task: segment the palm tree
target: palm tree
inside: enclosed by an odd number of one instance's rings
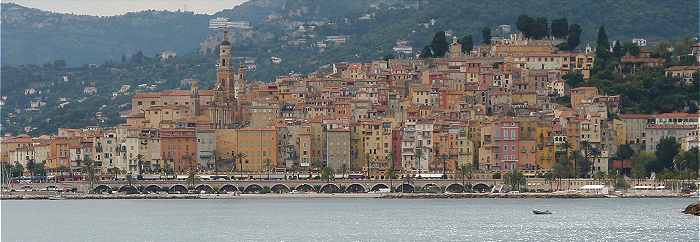
[[[267,180],[270,180],[270,172],[272,161],[268,158],[267,157],[264,161],[265,171],[266,169],[267,175]]]
[[[321,171],[321,177],[322,179],[328,181],[326,182],[330,182],[334,176],[333,171],[330,167],[324,167]]]
[[[548,172],[544,174],[544,178],[546,182],[550,184],[550,190],[551,192],[553,188],[553,184],[552,183],[554,178],[552,173],[550,172]]]
[[[421,162],[420,162],[423,155],[422,147],[417,147],[416,151],[415,152],[416,157],[417,161],[418,177],[419,178],[420,178],[421,166]]]
[[[82,163],[82,169],[87,175],[86,179],[87,179],[89,187],[89,192],[92,193],[94,186],[95,179],[94,162],[89,156],[85,156],[85,158],[83,162]]]
[[[442,154],[440,157],[443,162],[442,166],[443,170],[443,178],[446,179],[447,179],[446,168],[446,163],[449,158],[450,157],[446,154]]]
[[[197,180],[198,182],[197,172],[195,169],[191,168],[188,171],[188,175],[187,182],[189,186],[190,189],[192,189],[195,187]]]
[[[466,190],[466,183],[465,179],[468,175],[470,180],[471,179],[472,169],[473,169],[471,164],[464,164],[460,166],[460,175],[462,179],[462,184],[464,189]]]
[[[370,177],[370,156],[371,155],[367,154],[364,156],[366,157],[367,167],[367,174],[366,178],[369,179]]]
[[[345,179],[347,170],[347,164],[342,164],[342,167],[341,165],[343,179]]]

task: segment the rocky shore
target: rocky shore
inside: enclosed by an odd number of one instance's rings
[[[700,216],[700,201],[689,205],[690,206],[687,206],[683,212],[683,213],[687,214],[691,214],[696,216]]]
[[[63,194],[59,196],[44,194],[27,194],[19,193],[9,194],[5,193],[0,196],[0,200],[46,200],[50,199],[59,200],[109,199],[302,199],[325,198],[371,198],[394,199],[458,199],[481,198],[507,198],[512,199],[535,198],[565,198],[569,199],[578,198],[662,198],[685,197],[692,197],[691,195],[672,193],[632,193],[612,195],[566,192],[567,193],[556,192],[552,193],[343,193],[329,194],[323,193],[269,194],[87,194],[79,193]],[[700,214],[700,206],[696,202],[695,207],[689,206],[686,210],[693,214]]]

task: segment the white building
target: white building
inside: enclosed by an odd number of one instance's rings
[[[219,17],[220,18],[215,18],[210,20],[209,23],[209,29],[226,29],[230,28],[243,29],[251,29],[252,27],[248,21],[231,21],[227,18]]]
[[[197,130],[196,134],[197,146],[197,159],[199,162],[200,169],[211,170],[215,170],[215,156],[216,138],[215,133],[211,130]]]

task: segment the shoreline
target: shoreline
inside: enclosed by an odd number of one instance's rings
[[[245,199],[355,199],[365,199],[369,198],[380,199],[477,199],[482,198],[505,199],[527,199],[531,198],[546,199],[575,199],[598,198],[691,198],[696,197],[691,194],[665,193],[637,193],[612,195],[602,194],[576,193],[336,193],[332,194],[322,193],[303,193],[299,194],[187,194],[73,194],[62,194],[59,199],[51,199],[55,195],[37,194],[1,194],[0,200],[110,200],[117,199],[121,200],[125,199],[132,200],[160,200],[183,199],[200,199],[209,200],[224,199],[228,200]]]

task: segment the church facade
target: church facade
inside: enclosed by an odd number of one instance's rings
[[[132,99],[132,109],[127,118],[127,126],[135,128],[187,128],[210,129],[222,129],[239,127],[244,124],[245,114],[244,106],[246,90],[245,68],[241,65],[236,73],[232,60],[232,46],[226,36],[219,46],[219,55],[217,67],[217,77],[216,84],[208,90],[201,90],[198,81],[192,81],[190,90],[169,90],[158,92],[146,92],[136,93]]]

